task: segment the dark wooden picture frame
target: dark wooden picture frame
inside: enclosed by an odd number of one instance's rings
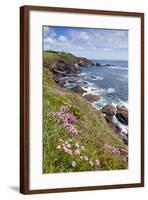
[[[68,8],[50,7],[30,6],[24,6],[20,8],[20,192],[24,194],[48,193],[62,192],[81,191],[89,190],[112,189],[127,188],[140,187],[144,187],[144,13],[130,12],[113,11],[97,10],[82,9]],[[45,12],[51,11],[65,13],[69,13],[92,14],[101,15],[120,16],[124,16],[139,17],[141,20],[141,179],[140,183],[110,185],[94,186],[66,188],[44,189],[40,189],[30,190],[29,185],[29,178],[30,174],[29,169],[29,117],[30,119],[29,112],[29,99],[30,101],[29,92],[30,81],[29,68],[29,11],[47,11]]]

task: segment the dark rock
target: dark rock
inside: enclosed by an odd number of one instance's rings
[[[51,71],[52,71],[53,75],[54,75],[53,78],[57,84],[58,83],[60,86],[64,86],[66,82],[64,80],[60,80],[64,77],[72,77],[76,76],[81,73],[81,70],[73,64],[64,60],[60,59],[58,59],[54,64]],[[75,81],[76,80],[71,80],[68,82],[74,83]]]
[[[115,124],[112,120],[112,116],[111,116],[104,114],[104,117],[106,121],[111,129],[114,135],[115,134],[116,134],[124,144],[128,145],[128,137],[125,133],[124,135],[121,128],[116,122]]]
[[[91,77],[94,81],[95,79],[96,81],[97,77],[92,75]]]
[[[98,89],[96,88],[92,88],[91,91],[96,91]]]
[[[111,116],[104,114],[104,117],[109,126],[114,134],[118,135],[118,136],[123,142],[123,136],[122,138],[121,132],[122,130],[118,124],[113,122],[112,120],[112,116]]]
[[[68,80],[68,83],[74,83],[78,80]]]
[[[99,97],[95,95],[90,94],[86,94],[85,96],[84,94],[84,98],[91,102],[97,101],[100,100],[100,97]]]
[[[82,95],[87,91],[83,90],[80,86],[76,86],[71,89],[71,90]]]
[[[81,69],[80,71],[79,67],[74,67],[76,66],[63,60],[59,59],[60,60],[57,60],[53,67],[52,71],[54,75],[58,76],[62,76],[66,77],[64,76],[69,76],[81,73]]]
[[[116,118],[123,124],[128,125],[128,109],[124,106],[117,106]]]
[[[65,80],[61,80],[59,83],[59,85],[63,87],[66,83],[66,81]]]
[[[124,136],[123,139],[124,144],[128,145],[128,137],[126,136]]]
[[[98,67],[103,66],[99,63],[96,63],[96,66],[100,66]]]
[[[110,64],[105,64],[102,66],[114,66],[116,65]]]
[[[122,130],[121,129],[118,125],[118,124],[115,123],[111,121],[108,123],[113,132],[117,134],[120,134]],[[121,135],[121,137],[122,137],[122,136]]]
[[[107,123],[111,123],[112,121],[112,116],[111,116],[104,114],[104,117]]]
[[[75,70],[73,71],[75,75],[77,75],[81,74],[81,70]]]
[[[55,76],[53,78],[55,82],[59,84],[60,86],[64,86],[66,83],[66,81],[65,80],[61,80],[61,79]]]
[[[95,65],[92,61],[85,58],[79,58],[78,61],[77,65],[83,67],[90,67]]]
[[[123,105],[119,106],[121,105],[117,105],[117,110],[119,111],[123,111],[127,112],[129,110]]]
[[[116,113],[117,112],[114,106],[110,104],[108,104],[104,106],[101,110],[104,115],[104,117],[106,121],[111,129],[113,134],[116,134],[121,141],[125,144],[128,145],[128,135],[126,133],[122,132],[122,129],[121,128],[117,123],[113,122],[113,117]],[[123,113],[123,109],[125,111],[127,111],[126,107],[117,106],[118,111],[122,111]]]
[[[89,84],[87,82],[83,82],[84,85]]]
[[[59,78],[55,76],[53,78],[56,83],[59,83],[60,82],[60,78]]]
[[[78,66],[83,67],[84,67],[86,66],[82,63],[80,62],[79,61]]]
[[[115,116],[115,107],[113,105],[109,104],[105,105],[102,109],[102,113],[104,113],[109,116],[113,117],[114,114]]]
[[[62,76],[66,75],[66,71],[62,71],[56,68],[55,69],[54,67],[52,71],[54,75],[58,76]]]
[[[63,60],[61,60],[59,59],[56,63],[56,68],[61,71],[63,71],[68,67],[68,63]]]

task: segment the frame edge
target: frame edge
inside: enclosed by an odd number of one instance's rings
[[[20,8],[20,193],[27,194],[29,194],[29,53],[27,52],[29,49],[29,15],[28,8],[24,6]]]
[[[145,147],[144,140],[144,36],[145,38],[144,29],[144,13],[141,13],[141,183],[143,186],[144,188],[144,182],[145,182],[144,177],[145,171],[144,173],[145,169],[144,154],[144,145]]]
[[[31,194],[54,193],[65,192],[88,191],[94,190],[115,189],[120,189],[129,188],[144,187],[144,13],[136,12],[113,11],[101,10],[71,8],[57,7],[48,7],[36,6],[26,5],[21,7],[20,8],[20,193],[25,194]],[[141,183],[124,184],[120,185],[96,186],[79,187],[67,188],[45,189],[30,190],[29,187],[29,10],[35,10],[65,12],[79,13],[83,13],[90,14],[88,13],[95,14],[99,14],[120,16],[124,16],[141,17],[141,70],[142,68],[141,75]]]

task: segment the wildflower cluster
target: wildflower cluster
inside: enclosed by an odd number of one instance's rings
[[[71,113],[69,113],[69,108],[65,106],[62,106],[59,112],[49,112],[48,115],[51,115],[57,117],[65,128],[73,134],[73,135],[77,135],[78,133],[76,126],[72,124],[75,120],[76,122],[76,116]]]
[[[112,146],[108,144],[105,143],[104,145],[104,149],[109,150],[110,151],[112,155],[119,155],[121,157],[122,161],[126,163],[128,160],[128,153],[127,149],[126,149],[122,147],[118,147]]]
[[[88,166],[93,167],[95,166],[100,167],[100,161],[98,159],[94,161],[87,156],[85,149],[85,147],[81,145],[77,142],[74,142],[73,139],[69,139],[65,141],[64,142],[61,138],[59,141],[59,145],[56,148],[61,151],[70,156],[71,160],[71,166],[74,168],[83,162],[87,162],[88,164]]]
[[[87,148],[80,144],[80,141],[75,137],[74,136],[78,135],[78,131],[75,125],[74,126],[74,122],[77,122],[78,117],[77,119],[75,112],[77,114],[76,109],[74,113],[71,107],[66,106],[62,106],[58,112],[49,112],[48,115],[54,117],[55,120],[59,123],[72,134],[71,136],[66,139],[59,139],[59,141],[56,145],[57,152],[61,157],[61,152],[63,156],[63,163],[66,162],[65,166],[71,166],[70,168],[75,171],[80,170],[91,170],[100,170],[105,168],[106,169],[113,169],[125,167],[128,161],[128,151],[126,148],[119,146],[113,146],[109,144],[105,143],[102,149],[102,144],[101,146],[99,150],[98,148],[98,152],[93,152],[91,156],[89,148],[88,146]]]

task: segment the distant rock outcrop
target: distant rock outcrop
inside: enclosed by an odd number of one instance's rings
[[[96,64],[96,66],[100,66],[98,67],[102,66],[98,61]]]
[[[87,94],[83,96],[85,97],[84,98],[91,102],[94,102],[100,100],[100,96],[99,98],[97,95]]]
[[[96,66],[100,67],[104,67],[115,66],[114,64],[108,64],[110,63],[105,64],[101,64],[98,62],[97,61]]]
[[[71,88],[71,90],[79,94],[83,95],[86,91],[79,86],[74,86],[76,87]]]
[[[110,64],[105,64],[102,66],[114,66],[116,65]]]
[[[113,117],[114,114],[115,116],[115,108],[112,104],[109,104],[105,105],[102,109],[102,113],[103,113],[111,117]]]
[[[118,104],[117,109],[116,116],[119,121],[123,124],[128,125],[128,109],[124,106],[119,106]]]
[[[57,60],[52,69],[53,74],[56,74],[58,77],[58,75],[63,76],[68,76],[78,74],[82,71],[77,67],[76,67],[73,65],[61,59],[60,59],[58,60]]]
[[[117,134],[120,139],[124,142],[124,144],[128,145],[128,134],[124,133],[119,125],[113,121],[113,116],[114,116],[122,123],[126,125],[128,124],[128,109],[124,106],[119,106],[119,105],[115,108],[112,104],[108,104],[106,105],[102,108],[102,112],[104,115],[104,117],[109,126],[112,130],[113,133]]]
[[[78,58],[78,62],[77,65],[83,67],[88,67],[95,66],[95,65],[92,61],[85,58]]]

